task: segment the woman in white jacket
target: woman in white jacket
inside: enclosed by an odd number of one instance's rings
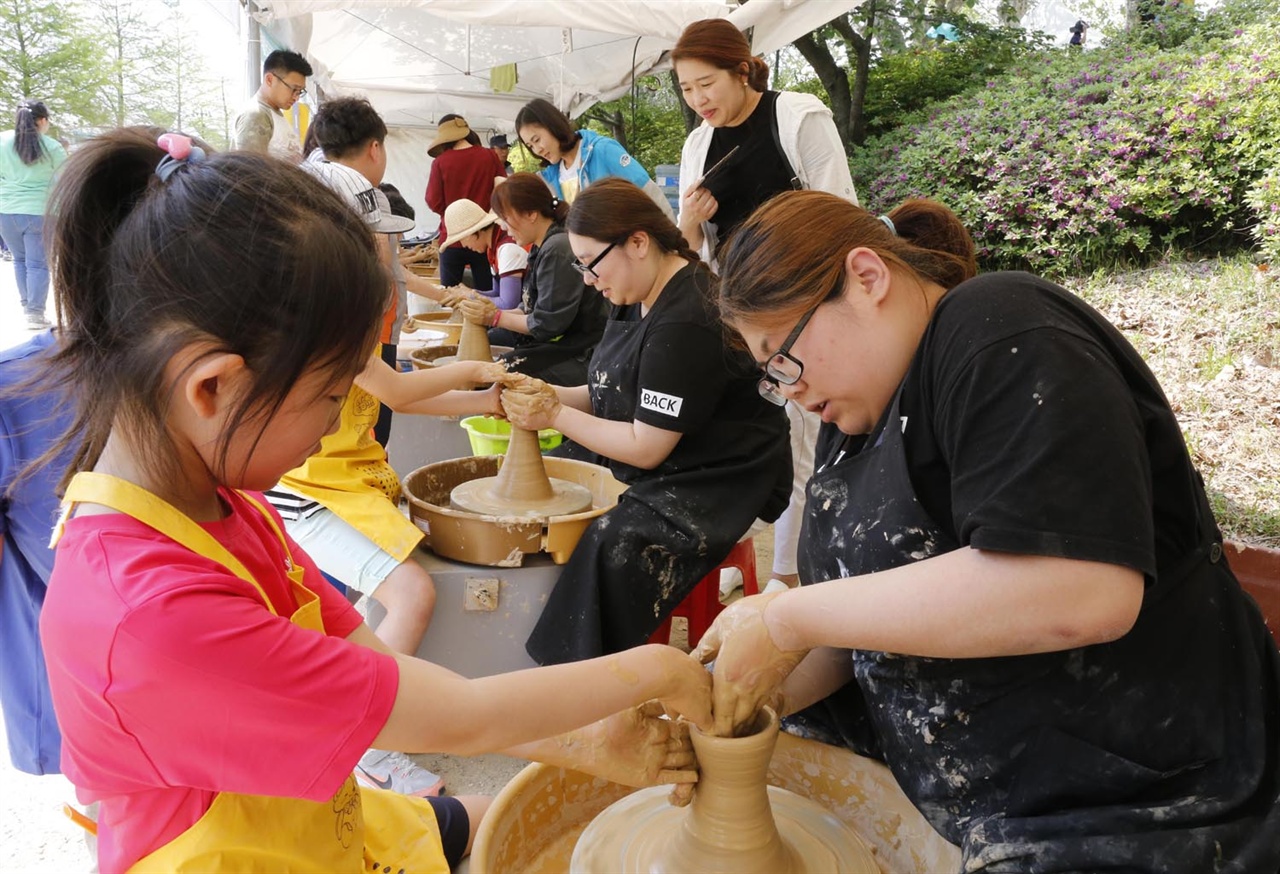
[[[858,203],[843,145],[828,108],[812,94],[767,91],[768,65],[753,54],[745,36],[724,18],[698,21],[685,28],[671,55],[684,100],[704,121],[687,137],[681,155],[679,227],[692,248],[716,271],[716,255],[733,230],[766,200],[783,191],[798,189],[821,190]],[[808,478],[812,475],[818,416],[788,402],[794,472],[791,504],[776,524],[772,589],[797,583],[796,552]],[[722,580],[721,591],[728,595],[740,578]]]

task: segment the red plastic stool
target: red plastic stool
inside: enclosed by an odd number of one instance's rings
[[[719,582],[721,569],[737,567],[743,576],[743,595],[754,595],[759,593],[756,569],[756,557],[753,539],[749,537],[738,542],[723,561],[700,581],[689,594],[671,613],[649,639],[650,643],[670,643],[671,617],[680,616],[688,619],[688,643],[691,648],[695,647],[724,607],[719,601]]]

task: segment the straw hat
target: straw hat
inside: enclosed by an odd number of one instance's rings
[[[471,132],[469,126],[463,118],[454,118],[440,124],[435,137],[428,147],[428,156],[436,157],[452,144],[467,137]]]
[[[446,208],[444,215],[444,223],[450,233],[446,240],[441,244],[442,248],[447,247],[472,234],[496,222],[499,218],[491,211],[486,211],[473,201],[464,198],[455,201]]]

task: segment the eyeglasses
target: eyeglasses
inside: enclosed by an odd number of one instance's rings
[[[788,400],[779,391],[779,385],[793,385],[801,378],[804,368],[803,363],[790,354],[790,350],[819,307],[825,303],[839,297],[844,290],[845,278],[842,271],[829,293],[813,307],[803,315],[785,339],[779,348],[762,366],[765,376],[758,382],[758,392],[765,399],[778,406],[784,406]]]
[[[588,264],[584,265],[576,260],[570,262],[573,268],[585,278],[589,277],[594,280],[599,279],[599,275],[596,273],[595,269],[608,254],[618,245],[625,241],[626,237],[611,243]]]
[[[765,399],[778,406],[784,406],[788,400],[779,391],[779,385],[793,385],[802,377],[804,366],[802,362],[790,354],[790,350],[816,311],[826,300],[825,298],[803,315],[785,339],[780,347],[763,365],[765,376],[758,382],[758,392]]]
[[[293,85],[282,78],[274,74],[272,74],[276,81],[284,85],[291,90],[293,97],[300,98],[306,94],[306,90],[305,86],[301,86]]]

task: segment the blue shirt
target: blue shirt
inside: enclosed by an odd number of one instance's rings
[[[646,169],[627,152],[616,140],[587,129],[578,130],[582,138],[579,157],[579,191],[595,180],[611,176],[618,176],[624,178],[643,189],[648,182],[652,181]],[[540,170],[539,175],[546,181],[558,198],[564,197],[560,182],[560,168],[562,161]]]
[[[5,395],[8,390],[25,382],[34,373],[39,361],[55,344],[53,331],[47,331],[16,347],[0,351],[0,534],[3,538],[3,551],[0,555],[0,708],[3,712],[11,760],[16,768],[34,774],[59,773],[61,738],[53,711],[43,653],[38,634],[39,615],[55,556],[48,543],[60,507],[54,489],[69,460],[67,453],[18,484],[12,495],[7,491],[25,466],[48,450],[70,422],[70,410],[58,410],[47,396]]]

